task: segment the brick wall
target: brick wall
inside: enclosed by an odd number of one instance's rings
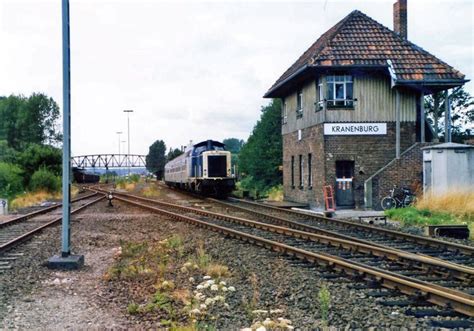
[[[395,158],[395,123],[389,122],[387,126],[387,134],[383,136],[324,136],[322,123],[302,130],[302,140],[298,141],[298,131],[283,135],[283,180],[285,199],[296,202],[307,203],[312,207],[324,208],[323,185],[335,185],[336,161],[345,160],[354,161],[355,165],[354,174],[354,193],[356,207],[364,207],[364,181]],[[415,122],[401,122],[401,151],[405,150],[415,143]],[[313,185],[311,190],[308,186],[308,153],[312,154]],[[303,155],[304,170],[303,175],[303,187],[299,188],[299,155]],[[295,157],[294,170],[294,188],[291,184],[291,156]]]
[[[324,153],[324,142],[323,129],[322,125],[317,125],[312,127],[302,130],[302,139],[298,142],[298,131],[283,135],[283,182],[285,199],[291,201],[303,203],[307,203],[312,207],[316,207],[323,206],[324,202],[322,188],[325,176]],[[308,153],[312,153],[312,188],[309,188],[308,181]],[[299,187],[300,180],[299,171],[299,155],[303,155],[303,186]],[[291,184],[291,156],[294,156],[295,161],[294,168],[294,188]]]
[[[417,143],[403,153],[401,155],[399,159],[395,159],[391,162],[379,173],[372,178],[372,208],[375,210],[381,210],[380,202],[383,197],[389,195],[391,189],[392,189],[395,184],[398,188],[407,187],[411,189],[414,194],[422,190],[423,170],[423,154],[421,148],[429,145],[432,143]]]
[[[364,206],[364,182],[371,176],[396,157],[395,145],[396,135],[394,121],[387,124],[387,134],[383,136],[325,136],[325,151],[326,173],[325,182],[334,184],[336,179],[336,161],[340,161],[345,160],[354,161],[354,173],[353,184],[355,204],[356,209]],[[401,151],[404,151],[414,144],[416,140],[415,131],[415,122],[403,122],[401,125]]]

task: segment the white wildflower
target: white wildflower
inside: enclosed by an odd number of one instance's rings
[[[214,301],[220,301],[224,302],[225,301],[225,297],[219,295],[214,297]]]
[[[210,284],[206,282],[202,284],[203,288],[209,288]]]
[[[200,309],[205,310],[207,307],[207,305],[205,304],[201,304],[200,307]]]
[[[291,325],[287,325],[286,328],[289,330],[293,330],[294,328],[295,327]]]
[[[256,331],[266,331],[266,328],[263,326],[261,326],[257,328]]]
[[[199,284],[196,288],[199,290],[203,289],[205,287],[203,285]]]
[[[214,300],[212,298],[208,298],[205,300],[205,304],[208,305],[210,305],[214,303]]]
[[[223,286],[221,290],[224,292],[227,292],[228,290],[228,288],[224,286]]]
[[[212,279],[210,278],[212,277],[207,275],[202,278],[205,280],[207,280]]]
[[[207,282],[210,286],[211,285],[215,284],[215,281],[211,279],[209,280],[207,280],[206,284]]]
[[[239,331],[252,331],[252,328],[244,328]]]
[[[211,291],[218,291],[218,286],[214,284],[214,285],[211,286]]]
[[[228,290],[232,292],[236,291],[235,290],[235,287],[234,286],[230,286],[229,288],[228,286]]]
[[[222,281],[220,281],[219,285],[225,286],[226,284],[226,282]]]
[[[281,309],[276,309],[274,310],[270,310],[270,314],[276,314],[283,313],[283,310]],[[277,319],[279,320],[283,319],[281,318]]]
[[[225,308],[229,308],[231,306],[227,303],[224,303]]]
[[[201,313],[199,309],[196,308],[192,310],[189,312],[192,314],[200,314]]]
[[[192,266],[192,263],[190,262],[186,262],[186,264],[185,262],[183,266],[187,268],[188,268]]]
[[[189,282],[193,282],[196,280],[192,277],[190,277],[189,280]]]

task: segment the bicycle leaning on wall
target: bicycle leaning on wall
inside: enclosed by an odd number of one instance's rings
[[[416,197],[409,188],[402,188],[399,194],[396,193],[397,187],[395,184],[394,186],[390,191],[390,195],[384,197],[381,201],[381,206],[383,210],[387,210],[393,208],[397,208],[406,207],[414,203],[416,199]]]

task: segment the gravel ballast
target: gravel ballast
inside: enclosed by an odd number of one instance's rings
[[[305,329],[317,328],[323,325],[319,308],[318,294],[323,284],[329,289],[330,297],[328,325],[339,328],[428,328],[432,318],[417,318],[403,314],[403,310],[393,307],[385,307],[376,302],[381,298],[370,297],[368,289],[354,289],[351,280],[343,277],[335,277],[323,269],[281,256],[276,253],[160,216],[114,201],[114,207],[108,207],[106,201],[102,201],[73,217],[72,234],[73,252],[85,255],[85,267],[79,271],[53,271],[44,267],[47,259],[60,251],[60,227],[46,229],[42,234],[14,249],[11,253],[20,254],[11,264],[11,269],[0,271],[0,328],[13,328],[32,329],[111,328],[156,328],[161,326],[160,321],[153,318],[153,314],[130,315],[127,309],[128,304],[138,298],[139,294],[132,292],[127,282],[107,280],[104,275],[116,261],[115,256],[122,240],[129,242],[157,242],[177,234],[183,238],[186,249],[190,251],[200,242],[214,261],[229,267],[231,275],[225,282],[237,289],[228,299],[229,309],[223,312],[217,324],[218,329],[227,330],[249,327],[257,315],[249,313],[249,308],[263,310],[282,309],[281,316],[291,320],[295,327]],[[172,192],[165,196],[171,201],[183,200],[184,196]],[[249,305],[250,298],[256,298],[253,305]]]

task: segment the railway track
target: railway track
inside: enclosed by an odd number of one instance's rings
[[[415,235],[370,225],[360,224],[348,221],[325,217],[292,210],[287,210],[248,201],[237,199],[231,199],[229,203],[215,199],[209,198],[205,200],[216,203],[226,208],[229,208],[252,215],[263,221],[281,225],[295,229],[337,237],[343,239],[355,241],[362,243],[368,243],[382,247],[389,247],[400,250],[449,262],[455,264],[463,265],[469,267],[474,267],[474,247],[427,237]]]
[[[221,233],[277,251],[310,262],[325,266],[332,270],[342,272],[346,275],[359,280],[365,279],[377,282],[381,286],[391,290],[383,295],[407,295],[404,305],[417,303],[413,298],[445,307],[451,307],[454,311],[469,316],[474,316],[474,296],[472,296],[474,269],[408,253],[393,249],[353,242],[336,238],[244,219],[197,209],[125,194],[116,193],[115,198],[142,208]]]
[[[54,212],[62,205],[55,205],[57,206],[47,208],[31,213],[17,217],[7,222],[0,224],[0,255],[6,253],[13,247],[43,230],[45,228],[56,224],[62,220],[62,216]],[[73,209],[72,209],[71,214],[76,213],[93,204],[105,198],[103,197],[105,196],[94,193],[71,201]],[[51,217],[47,217],[46,213],[52,213]]]

